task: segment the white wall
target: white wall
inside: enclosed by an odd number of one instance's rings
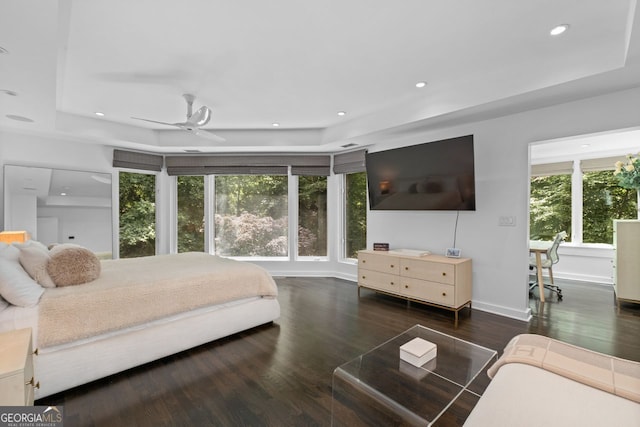
[[[524,320],[529,318],[527,285],[528,273],[528,252],[529,142],[640,126],[640,88],[637,88],[495,119],[431,129],[417,134],[400,136],[384,144],[378,143],[368,148],[373,151],[470,134],[475,137],[477,210],[473,212],[460,212],[456,246],[461,248],[463,256],[473,258],[473,307]],[[106,172],[115,172],[111,166],[112,153],[110,148],[71,141],[22,135],[0,129],[0,159],[3,164],[20,164]],[[452,245],[455,212],[383,212],[377,211],[368,213],[368,242],[387,241],[397,247],[422,248],[439,253]],[[340,177],[331,176],[329,180],[329,210],[330,256],[327,262],[261,262],[276,275],[326,275],[356,279],[356,265],[338,262],[340,240],[338,206]],[[498,218],[505,215],[516,217],[516,224],[512,227],[498,226]],[[162,243],[161,248],[167,248],[169,243]],[[169,229],[165,224],[159,231]],[[117,183],[116,173],[112,182]]]
[[[51,242],[47,242],[42,238],[37,239],[46,244],[53,243],[74,243],[88,248],[95,252],[112,252],[112,231],[110,226],[112,222],[112,212],[111,208],[88,207],[38,207],[38,213],[39,217],[48,217],[57,218],[57,239]],[[110,227],[105,227],[106,223]]]
[[[473,306],[477,308],[525,320],[529,316],[527,287],[528,273],[528,255],[529,146],[531,142],[638,126],[640,122],[640,89],[633,89],[489,120],[427,131],[385,144],[377,144],[368,148],[373,151],[474,133],[476,164],[476,212],[460,212],[456,246],[461,248],[463,256],[473,258]],[[455,216],[454,212],[386,212],[374,211],[368,215],[368,238],[369,246],[375,241],[389,242],[392,246],[427,249],[439,253],[452,244]],[[514,216],[517,223],[512,227],[498,226],[498,218],[503,215]],[[603,254],[593,254],[601,258]]]

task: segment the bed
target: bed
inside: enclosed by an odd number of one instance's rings
[[[43,287],[36,281],[26,282],[25,277],[33,279],[15,258],[15,250],[0,246],[0,289],[3,299],[0,303],[0,332],[28,327],[32,328],[34,348],[39,349],[34,361],[35,378],[41,385],[34,393],[37,399],[260,325],[274,321],[280,314],[276,284],[267,271],[256,265],[201,253],[186,253],[117,260],[99,260],[99,277],[86,283],[61,287]],[[21,284],[31,286],[21,296],[24,300],[16,300],[16,293],[8,286],[14,286],[19,278]],[[27,303],[18,306],[18,301]]]

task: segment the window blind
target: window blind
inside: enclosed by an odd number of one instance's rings
[[[361,172],[366,170],[365,158],[366,150],[358,150],[345,153],[335,154],[333,158],[333,172],[336,174],[341,174]]]
[[[620,156],[616,156],[604,158],[590,159],[586,159],[581,161],[581,168],[583,172],[591,172],[607,170],[615,170],[615,164],[617,161],[621,161],[625,164],[627,164],[628,160],[626,156],[622,155]]]
[[[210,174],[221,175],[287,175],[289,166],[291,166],[293,175],[304,175],[327,176],[330,172],[330,157],[326,155],[309,155],[305,156],[299,155],[187,155],[183,156],[165,156],[168,175],[206,175]]]
[[[137,152],[115,149],[113,153],[113,167],[153,171],[161,171],[163,164],[163,156],[153,154]]]
[[[549,163],[543,164],[531,165],[531,177],[542,176],[572,174],[573,170],[573,161],[567,161],[565,162]]]

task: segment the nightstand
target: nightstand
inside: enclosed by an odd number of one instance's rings
[[[29,328],[12,331],[0,334],[0,406],[22,406],[33,405],[34,401],[34,388],[40,386],[34,379],[33,363],[32,340],[32,330]]]

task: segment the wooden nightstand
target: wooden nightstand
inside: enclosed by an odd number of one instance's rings
[[[34,401],[34,387],[39,387],[33,376],[32,332],[30,328],[25,328],[0,334],[0,406],[16,406],[33,405]]]

